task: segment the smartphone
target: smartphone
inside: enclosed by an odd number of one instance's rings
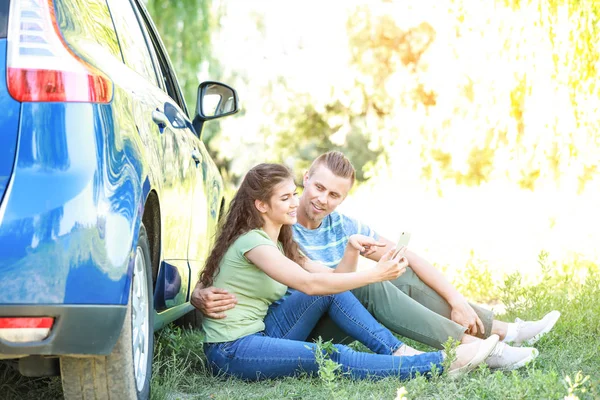
[[[396,257],[399,251],[402,246],[407,246],[409,242],[411,235],[409,232],[402,232],[398,241],[396,245],[396,249],[392,257],[392,258]]]

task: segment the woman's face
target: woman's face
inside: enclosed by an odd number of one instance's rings
[[[297,189],[292,179],[282,181],[282,182],[275,186],[273,193],[269,200],[264,216],[274,223],[284,225],[291,225],[297,222],[296,212],[299,204]]]

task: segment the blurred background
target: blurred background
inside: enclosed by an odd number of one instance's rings
[[[340,209],[366,223],[394,241],[403,230],[412,232],[411,247],[448,273],[455,282],[484,302],[494,300],[485,294],[508,274],[517,270],[534,282],[545,264],[559,261],[563,269],[598,261],[600,237],[600,117],[600,84],[597,77],[600,66],[600,2],[571,0],[456,0],[340,1],[150,0],[146,2],[174,63],[190,109],[194,109],[197,84],[204,80],[219,80],[235,87],[242,101],[242,113],[207,126],[203,137],[232,192],[245,172],[260,161],[282,162],[293,168],[299,179],[314,157],[328,150],[342,150],[358,170],[358,183]]]

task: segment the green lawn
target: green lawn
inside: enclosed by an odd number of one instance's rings
[[[482,368],[454,382],[443,375],[427,379],[420,377],[410,381],[401,382],[395,379],[386,379],[378,382],[352,381],[341,376],[330,380],[318,377],[302,377],[252,383],[231,379],[214,378],[207,373],[202,352],[201,337],[198,333],[171,328],[163,330],[157,335],[152,392],[152,399],[373,399],[395,399],[399,388],[405,387],[407,399],[563,399],[571,393],[570,399],[600,399],[600,280],[600,269],[597,264],[575,260],[571,263],[545,265],[542,258],[542,273],[537,284],[527,286],[521,285],[520,274],[506,277],[503,287],[495,288],[493,293],[499,293],[507,311],[500,319],[512,321],[516,315],[524,319],[541,317],[548,310],[557,309],[562,312],[562,317],[552,332],[537,343],[540,355],[536,361],[525,368],[508,373],[493,373],[486,368]],[[56,378],[35,380],[22,378],[6,365],[0,368],[0,396],[4,399],[44,399],[61,397],[60,380]],[[475,279],[472,290],[480,292]]]

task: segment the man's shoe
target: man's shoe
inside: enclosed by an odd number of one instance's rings
[[[513,346],[518,347],[524,344],[530,346],[537,342],[538,340],[552,329],[561,315],[559,311],[555,310],[545,315],[541,320],[535,321],[523,321],[518,318],[514,321],[517,325],[517,334],[516,338],[512,343]]]
[[[453,379],[463,375],[473,370],[486,359],[493,350],[498,342],[499,338],[497,334],[492,334],[492,335],[479,343],[479,348],[475,354],[464,366],[448,370],[448,376]]]
[[[537,357],[539,353],[537,349],[529,347],[520,347],[518,348],[512,347],[502,342],[498,342],[493,350],[485,361],[491,370],[509,371],[522,367]]]

